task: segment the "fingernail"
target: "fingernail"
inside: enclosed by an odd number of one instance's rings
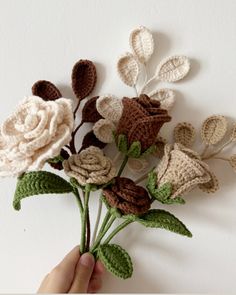
[[[87,267],[93,267],[95,262],[93,255],[89,253],[86,253],[82,255],[79,261],[79,263]]]

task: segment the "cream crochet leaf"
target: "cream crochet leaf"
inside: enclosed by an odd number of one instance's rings
[[[149,60],[152,55],[154,51],[154,42],[153,37],[151,31],[146,28],[147,27],[140,26],[140,27],[132,31],[130,35],[130,46],[135,56],[138,58],[139,62],[145,64]]]
[[[135,56],[130,53],[127,53],[120,57],[120,58],[118,61],[117,66],[117,70],[120,77],[123,82],[127,85],[131,87],[135,86],[139,75],[140,70],[139,65],[135,57]]]

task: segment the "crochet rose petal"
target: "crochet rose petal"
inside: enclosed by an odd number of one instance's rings
[[[122,177],[115,177],[115,183],[103,190],[103,194],[110,206],[117,208],[124,214],[130,214],[141,215],[147,212],[150,207],[151,201],[146,190],[142,187],[137,185],[130,179]]]
[[[79,100],[81,100],[88,96],[93,90],[95,86],[97,79],[96,69],[95,66],[92,61],[86,60],[79,60],[74,66],[72,72],[72,88],[76,96]]]
[[[36,96],[40,97],[45,100],[55,100],[61,97],[63,97],[62,96],[59,90],[54,84],[49,81],[43,80],[38,80],[32,87],[32,94]]]
[[[144,151],[148,148],[155,143],[156,137],[163,124],[170,121],[171,117],[167,115],[158,115],[156,116],[152,116],[138,120],[134,123],[128,134],[128,140],[129,144],[136,141],[141,141],[142,151]]]
[[[80,185],[84,186],[87,184],[93,184],[100,185],[105,184],[115,177],[116,170],[112,163],[111,159],[104,156],[102,150],[96,147],[92,146],[88,148],[81,151],[80,154],[75,154],[71,156],[68,160],[63,161],[63,165],[65,172],[69,177],[73,177],[77,180]]]
[[[8,118],[2,125],[1,132],[3,140],[7,143],[3,149],[0,160],[3,164],[0,169],[2,174],[10,172],[14,176],[30,170],[37,170],[42,168],[44,164],[48,159],[59,155],[62,147],[70,142],[74,121],[72,107],[70,99],[60,98],[54,101],[45,101],[41,98],[36,96],[32,96],[24,99],[17,109],[15,113]]]

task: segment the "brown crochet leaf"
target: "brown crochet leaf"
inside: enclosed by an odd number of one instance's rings
[[[234,124],[231,135],[231,141],[234,142],[236,141],[236,123],[234,123]]]
[[[63,96],[55,85],[49,81],[43,80],[38,80],[32,87],[32,94],[40,97],[46,101],[53,100],[55,100]]]
[[[194,142],[195,138],[195,130],[193,126],[189,123],[184,122],[176,125],[176,126],[174,129],[174,141],[178,143],[180,143],[186,147],[191,147]]]
[[[229,162],[231,166],[234,170],[236,173],[236,154],[234,155],[232,155],[229,160]]]
[[[85,122],[89,122],[94,123],[103,118],[98,112],[96,106],[96,102],[99,97],[100,96],[95,96],[97,97],[90,98],[85,104],[82,111],[82,121]]]
[[[79,60],[74,66],[72,72],[72,87],[75,94],[78,99],[81,100],[88,96],[93,90],[95,86],[97,78],[95,65],[91,61],[87,60]]]
[[[79,152],[83,151],[82,150],[87,148],[91,146],[94,146],[99,148],[102,149],[106,146],[106,143],[104,143],[97,139],[97,137],[95,136],[93,131],[91,131],[87,133],[84,137],[82,142],[82,146]]]
[[[201,136],[204,143],[213,145],[219,143],[224,137],[227,131],[227,127],[228,123],[226,118],[224,116],[218,115],[214,115],[209,117],[203,122],[201,133]]]

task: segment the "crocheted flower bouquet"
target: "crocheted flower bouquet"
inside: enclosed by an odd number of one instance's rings
[[[221,146],[217,145],[225,138],[228,122],[224,116],[211,116],[203,124],[201,134],[206,147],[201,155],[191,148],[195,137],[195,130],[190,123],[179,123],[174,130],[174,144],[170,144],[159,135],[160,128],[171,120],[168,113],[175,103],[174,90],[163,88],[147,93],[146,89],[155,81],[174,82],[183,78],[189,73],[190,63],[186,56],[173,56],[161,62],[152,78],[147,79],[146,65],[154,50],[154,44],[151,32],[145,26],[134,30],[130,36],[130,46],[133,52],[122,55],[117,64],[118,73],[123,82],[135,90],[135,97],[120,99],[112,95],[101,95],[89,98],[83,106],[81,123],[76,127],[76,116],[82,101],[89,96],[95,87],[97,77],[95,65],[89,60],[81,60],[75,64],[72,73],[72,88],[78,100],[76,108],[72,110],[72,99],[63,98],[56,86],[48,81],[42,80],[35,83],[32,88],[33,96],[28,97],[20,103],[17,109],[1,126],[0,143],[0,175],[19,177],[13,203],[15,209],[20,211],[22,199],[30,196],[44,194],[59,194],[72,193],[76,198],[81,217],[81,234],[80,249],[81,253],[89,251],[102,261],[107,269],[115,275],[125,279],[130,277],[133,271],[131,259],[127,252],[118,245],[110,243],[114,236],[131,223],[137,222],[146,227],[165,229],[189,237],[193,236],[183,223],[172,214],[167,211],[159,209],[151,209],[152,205],[158,206],[158,202],[168,205],[185,203],[183,195],[197,187],[206,192],[214,192],[218,187],[218,180],[205,160],[215,158],[228,161],[236,170],[236,155],[226,158],[219,156],[220,150],[236,141],[236,124],[229,136],[229,140]],[[91,240],[89,205],[90,194],[97,191],[100,193],[97,219]],[[63,170],[67,179],[63,178],[57,174],[42,170],[46,163],[55,169]],[[81,139],[78,132],[83,124],[93,125],[92,130]],[[112,160],[105,155],[108,150],[107,144],[116,146],[118,151]],[[127,164],[130,172],[136,180],[121,176]],[[102,204],[106,205],[106,213],[103,221],[100,225]],[[111,225],[118,219],[118,225],[111,231]],[[121,164],[117,165],[121,157],[123,157]],[[156,164],[150,167],[149,161]],[[78,141],[82,142],[78,148]],[[142,181],[143,186],[138,185]]]

